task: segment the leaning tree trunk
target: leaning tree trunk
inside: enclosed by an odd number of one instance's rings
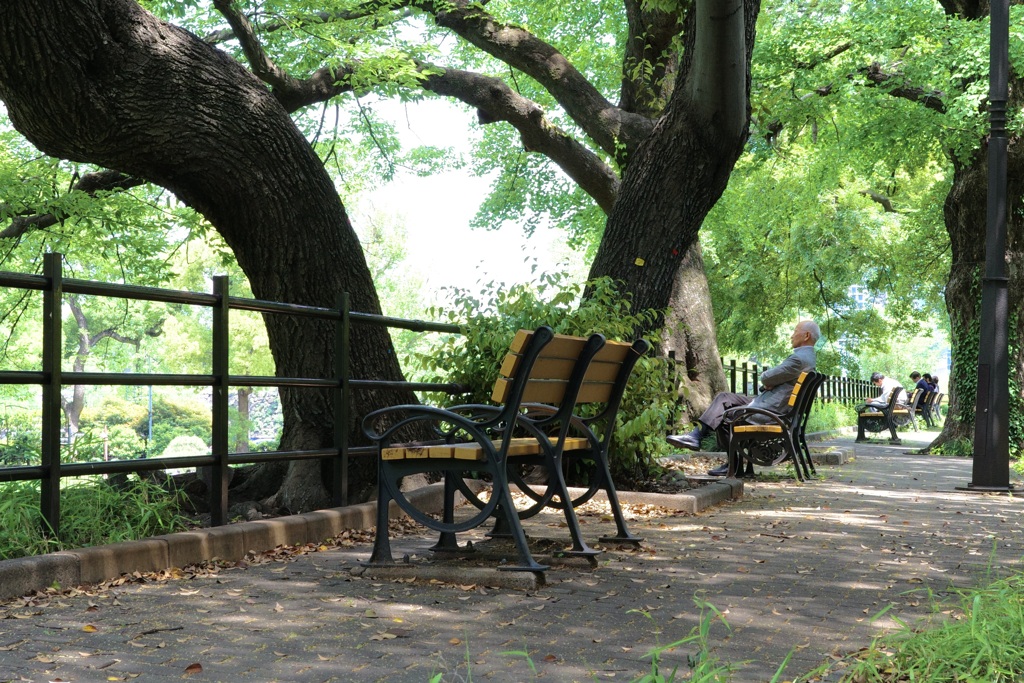
[[[955,440],[966,440],[973,443],[974,436],[980,330],[981,278],[984,272],[988,177],[987,164],[987,144],[968,161],[953,161],[953,181],[944,205],[944,218],[951,242],[952,256],[951,270],[946,289],[946,303],[951,322],[952,370],[947,382],[949,406],[943,428],[931,447]],[[1021,211],[1024,200],[1024,148],[1014,139],[1009,148],[1008,161],[1007,272],[1009,280],[1009,361],[1011,389],[1011,410],[1021,410],[1021,379],[1024,375],[1024,349],[1020,342],[1024,337],[1024,296],[1024,280],[1019,266],[1024,256],[1024,222]],[[1010,424],[1011,449],[1024,447],[1024,434]]]
[[[669,308],[665,317],[665,330],[662,348],[665,353],[673,352],[677,368],[679,398],[684,410],[677,418],[683,426],[703,412],[717,393],[728,389],[717,345],[716,329],[700,243],[694,242],[677,270]]]
[[[154,18],[131,0],[6,0],[0,7],[0,95],[15,127],[43,152],[61,158],[98,165],[143,178],[173,191],[179,199],[205,216],[231,246],[258,299],[333,307],[340,292],[349,292],[353,309],[376,313],[380,308],[368,268],[336,190],[314,151],[266,87],[236,62],[185,31]],[[332,377],[334,340],[332,324],[269,314],[265,321],[279,376]],[[332,409],[325,391],[293,388],[281,390],[284,413],[283,449],[318,449],[332,441]],[[352,376],[397,379],[402,377],[385,328],[357,327],[352,334]],[[318,462],[294,463],[281,489],[280,503],[292,511],[309,510],[327,500]],[[413,396],[362,392],[356,413],[384,404],[411,400]],[[365,484],[372,478],[372,467],[360,471]]]

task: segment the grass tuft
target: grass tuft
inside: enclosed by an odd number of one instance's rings
[[[841,679],[843,683],[894,683],[908,681],[919,683],[1009,683],[1022,680],[1024,671],[1024,574],[1016,574],[979,589],[957,591],[958,603],[952,607],[947,603],[934,602],[935,619],[927,628],[919,629],[904,624],[900,631],[876,639],[868,648],[851,656],[848,670]]]
[[[46,525],[40,512],[40,488],[38,482],[11,482],[0,485],[0,559],[37,555],[55,551],[138,539],[185,529],[187,520],[179,512],[179,497],[158,485],[144,480],[132,479],[122,486],[113,486],[104,479],[96,477],[74,481],[63,486],[61,496],[61,527],[59,540],[43,532]]]

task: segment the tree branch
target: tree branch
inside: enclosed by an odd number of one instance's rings
[[[682,30],[680,12],[671,13],[646,9],[641,1],[634,0],[625,2],[628,32],[623,63],[623,72],[619,106],[625,111],[637,113],[652,118],[660,114],[671,92],[677,59],[672,44],[674,39]]]
[[[823,63],[830,61],[836,57],[851,49],[854,45],[851,41],[837,46],[819,56],[812,61],[801,61],[796,63],[795,68],[800,69],[809,70],[814,68]]]
[[[467,0],[411,0],[413,5],[432,15],[439,26],[447,28],[485,52],[532,77],[554,97],[570,116],[600,148],[623,163],[629,155],[653,130],[654,122],[645,116],[631,113],[613,105],[555,48],[522,28],[498,22],[478,5]]]
[[[934,90],[926,90],[920,87],[904,85],[893,87],[888,91],[893,96],[920,103],[925,107],[940,113],[945,113],[945,93]],[[860,71],[865,76],[868,82],[878,86],[887,85],[896,81],[900,76],[884,72],[880,64],[875,62]]]
[[[227,20],[232,28],[234,36],[239,42],[254,74],[261,80],[271,86],[274,95],[290,114],[304,106],[329,99],[339,94],[353,90],[348,80],[354,70],[350,67],[341,68],[323,67],[304,80],[296,78],[277,66],[268,56],[258,38],[253,24],[227,0],[214,0],[214,6]]]
[[[596,154],[547,120],[542,109],[535,103],[520,95],[499,79],[461,70],[427,67],[424,88],[438,94],[454,97],[477,108],[481,122],[507,121],[519,132],[526,150],[542,153],[553,161],[575,182],[590,195],[606,213],[610,212],[618,193],[619,180],[615,172]]]
[[[862,190],[860,194],[869,198],[882,206],[885,212],[899,213],[894,208],[890,198],[869,190]]]
[[[382,9],[399,9],[409,3],[397,3],[392,0],[374,0],[365,3],[354,9],[331,12],[319,11],[293,19],[268,22],[261,25],[261,30],[269,34],[278,30],[345,21],[351,21],[372,16]],[[234,28],[210,32],[203,37],[203,41],[210,45],[216,45],[237,38]],[[396,18],[408,17],[413,13],[407,7],[403,15],[392,15]]]
[[[103,170],[83,175],[72,187],[72,191],[79,191],[94,196],[97,192],[129,189],[144,184],[143,180],[112,170]],[[0,232],[0,238],[17,238],[34,229],[44,229],[60,222],[63,218],[52,213],[20,215],[12,219],[11,224]]]

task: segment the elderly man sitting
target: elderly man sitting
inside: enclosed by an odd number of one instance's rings
[[[716,395],[708,409],[698,419],[698,424],[690,433],[668,436],[666,441],[675,446],[691,450],[699,450],[701,441],[719,427],[726,411],[731,408],[746,405],[781,413],[787,403],[795,382],[802,372],[814,370],[816,365],[815,345],[820,337],[820,329],[814,321],[805,320],[798,322],[791,337],[793,352],[778,365],[762,373],[760,377],[762,387],[760,393],[754,397],[724,391]],[[709,475],[724,476],[728,469],[727,465],[708,471]]]

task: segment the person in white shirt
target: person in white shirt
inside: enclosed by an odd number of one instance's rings
[[[901,391],[896,402],[906,405],[907,401],[907,396],[900,383],[893,379],[885,376],[879,372],[874,372],[871,376],[871,382],[876,386],[881,388],[882,392],[880,396],[867,401],[858,408],[858,412],[868,407],[879,408],[885,408],[888,404],[893,390],[897,388]]]

